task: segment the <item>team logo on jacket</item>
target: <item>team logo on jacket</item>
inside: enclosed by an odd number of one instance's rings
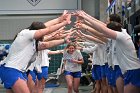
[[[36,6],[41,0],[27,0],[32,6]]]

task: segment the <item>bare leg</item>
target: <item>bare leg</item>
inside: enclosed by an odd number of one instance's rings
[[[119,93],[124,93],[124,81],[122,77],[118,77],[116,81],[116,85],[118,92]]]
[[[40,80],[38,80],[38,93],[43,93],[43,91],[45,87],[46,80],[43,78]]]
[[[67,75],[65,76],[66,80],[68,89],[68,93],[72,93],[73,85],[73,77],[71,75]]]
[[[94,93],[100,93],[101,89],[101,81],[100,80],[96,80],[95,89],[96,92]]]
[[[133,85],[130,83],[124,86],[124,93],[140,93],[140,87],[137,87]]]
[[[72,85],[74,85],[73,89],[74,87],[74,92],[77,93],[79,93],[79,88],[78,90],[80,83],[80,78],[74,78],[74,84]]]
[[[102,89],[102,93],[107,93],[107,83],[106,78],[102,78],[101,84],[102,88],[100,89]]]
[[[113,93],[113,89],[109,84],[108,87],[108,93]]]
[[[32,79],[32,77],[29,73],[28,78],[27,84],[31,93],[37,93],[37,91],[35,87],[35,83]]]
[[[12,88],[13,92],[16,93],[30,93],[29,89],[27,85],[26,81],[24,81],[24,80],[19,78],[15,83]]]

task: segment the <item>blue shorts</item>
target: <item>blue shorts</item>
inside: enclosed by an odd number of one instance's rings
[[[19,78],[25,80],[26,82],[26,78],[24,78],[28,76],[24,76],[27,74],[24,74],[20,71],[16,69],[2,66],[0,66],[0,77],[3,83],[5,88],[7,89],[11,89],[12,87]]]
[[[101,80],[101,66],[99,65],[93,65],[92,72],[92,76],[94,80]]]
[[[122,77],[123,79],[123,76],[120,68],[119,65],[115,65],[115,69],[114,67],[115,73],[115,81],[119,78],[117,77]]]
[[[35,70],[29,72],[32,77],[33,81],[36,82],[36,75],[39,81],[40,80],[43,78],[46,79],[48,78],[48,67],[46,66],[43,67],[41,67],[42,71],[42,73],[39,73]]]
[[[76,72],[64,71],[65,76],[68,75],[70,75],[74,77],[75,78],[81,78],[81,71]]]
[[[116,85],[115,74],[115,70],[112,69],[112,67],[108,67],[107,70],[107,74],[106,74],[108,82],[109,85],[115,87]]]
[[[126,85],[130,83],[134,85],[135,86],[140,87],[140,69],[137,69],[133,70],[128,70],[124,75],[124,84]]]
[[[48,66],[45,66],[40,69],[42,69],[42,73],[37,73],[37,76],[38,80],[41,80],[43,77],[46,81],[48,77]]]
[[[29,73],[32,77],[32,79],[35,83],[36,81],[36,71],[35,70],[31,71],[30,69]]]
[[[28,79],[28,76],[26,72],[22,73],[24,78],[25,78],[27,82]]]
[[[104,64],[106,65],[101,66],[101,78],[105,78],[106,76],[108,65],[109,64]]]

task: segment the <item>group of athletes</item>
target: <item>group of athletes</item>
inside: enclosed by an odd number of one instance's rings
[[[15,38],[10,48],[8,56],[0,62],[0,78],[3,84],[6,89],[6,93],[43,93],[48,75],[49,60],[48,55],[52,54],[56,54],[63,53],[64,68],[64,72],[67,84],[68,93],[72,93],[72,91],[79,93],[79,88],[81,75],[82,69],[81,71],[81,66],[84,62],[81,52],[92,53],[93,57],[92,56],[93,61],[92,76],[96,82],[95,89],[94,93],[140,93],[140,63],[137,57],[136,52],[131,36],[127,33],[126,29],[122,29],[121,18],[116,14],[111,14],[108,19],[108,22],[105,23],[98,20],[81,10],[70,13],[65,10],[62,15],[55,19],[53,19],[44,23],[40,22],[34,22],[27,28],[18,33]],[[66,49],[54,51],[47,49],[58,45],[66,43],[67,44]],[[71,16],[76,16],[76,21],[73,27],[69,30],[65,29],[65,26],[71,24]]]

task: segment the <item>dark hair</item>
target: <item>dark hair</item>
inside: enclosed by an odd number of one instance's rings
[[[46,27],[43,22],[34,22],[27,28],[30,30],[37,30],[46,28]]]
[[[109,17],[110,21],[112,21],[116,22],[121,23],[121,17],[117,14],[111,14]]]
[[[37,30],[46,28],[46,27],[43,22],[34,22],[30,25],[31,26],[27,28],[30,30]],[[41,41],[42,41],[43,37],[41,38],[40,39],[40,40],[36,40],[35,44],[36,46],[36,51],[38,51],[38,42]]]
[[[25,29],[33,30],[37,30],[46,28],[46,27],[43,22],[37,22],[39,21],[35,22],[31,22],[33,23],[28,27]],[[39,39],[41,40],[36,40],[35,44],[36,46],[36,51],[38,51],[38,42],[43,40],[43,36],[42,38]],[[15,40],[18,34],[16,34],[13,40]]]
[[[121,32],[122,31],[121,27],[122,29],[122,25],[119,23],[117,22],[113,22],[113,21],[109,23],[108,22],[107,27],[113,30]]]

